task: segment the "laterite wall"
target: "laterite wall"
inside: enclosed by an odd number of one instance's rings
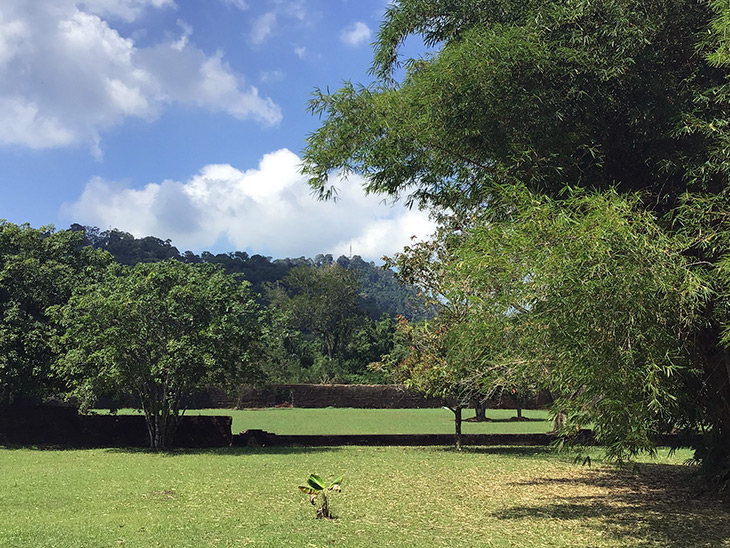
[[[259,388],[241,388],[236,395],[230,395],[220,389],[214,388],[199,392],[187,400],[188,408],[258,408],[281,406],[291,406],[301,408],[348,407],[357,408],[436,408],[445,405],[441,399],[428,397],[399,385],[291,384],[282,384]],[[546,408],[551,402],[550,394],[545,392],[522,403],[524,409]],[[517,403],[510,394],[491,400],[487,408],[517,408]]]
[[[0,444],[88,447],[149,447],[148,435],[144,417],[140,415],[80,415],[75,407],[10,405],[0,408]],[[232,439],[231,425],[233,419],[229,416],[183,416],[172,441],[172,447],[191,448],[223,447],[231,445]]]

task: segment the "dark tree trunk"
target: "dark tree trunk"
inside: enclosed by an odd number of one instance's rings
[[[475,419],[480,422],[487,421],[486,412],[486,401],[477,401],[474,407],[475,411]]]
[[[140,394],[141,406],[145,416],[149,439],[150,449],[157,451],[161,451],[167,448],[171,442],[177,426],[179,411],[178,406],[180,398],[173,398],[173,405],[171,409],[167,389],[163,386],[154,386],[147,386],[145,391]]]
[[[455,446],[457,450],[461,451],[462,447],[462,407],[454,407],[450,410],[455,414]]]
[[[695,343],[695,359],[702,368],[703,378],[703,385],[697,398],[701,403],[707,420],[713,428],[705,433],[696,455],[702,459],[705,469],[722,482],[730,480],[730,356],[721,341],[723,328],[713,317],[712,305],[709,305],[706,317],[710,318],[708,325],[699,330]]]
[[[562,412],[558,412],[555,416],[553,423],[553,432],[560,432],[565,425],[567,419],[567,415]]]

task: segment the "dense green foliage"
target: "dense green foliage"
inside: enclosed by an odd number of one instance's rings
[[[262,361],[269,382],[385,382],[385,375],[368,370],[368,364],[375,362],[391,350],[396,313],[417,320],[431,316],[434,312],[425,306],[412,287],[402,284],[390,269],[377,267],[358,256],[350,257],[341,256],[335,260],[332,255],[318,255],[313,258],[278,259],[239,252],[213,254],[207,251],[197,255],[189,251],[181,254],[171,242],[152,237],[136,238],[132,235],[115,229],[105,231],[75,224],[70,230],[83,234],[83,243],[111,253],[119,263],[131,266],[174,258],[188,264],[210,264],[222,267],[226,273],[250,284],[260,304],[282,313],[272,317],[277,334]],[[341,295],[329,294],[327,287],[315,287],[318,279],[325,279],[330,272],[337,272],[349,280],[350,297],[343,302]],[[309,306],[306,310],[296,304],[309,291]],[[301,286],[302,282],[313,286],[305,290]],[[310,273],[302,280],[296,281],[303,273]]]
[[[163,443],[172,434],[182,395],[208,381],[234,391],[240,382],[383,382],[384,375],[370,371],[367,366],[391,350],[395,321],[383,309],[405,310],[407,301],[415,300],[413,289],[403,288],[391,273],[357,257],[333,259],[331,255],[280,261],[246,253],[182,255],[170,243],[151,237],[139,239],[117,230],[101,231],[74,225],[70,230],[55,232],[51,226],[35,229],[2,221],[0,233],[0,405],[17,400],[75,397],[85,406],[99,396],[135,393],[150,419],[152,442]],[[252,291],[246,276],[252,277],[266,294],[276,298],[273,303]],[[246,362],[248,375],[231,375]],[[206,331],[219,313],[217,331]],[[310,294],[306,307],[300,304],[302,294]],[[335,277],[323,285],[318,283],[334,273]],[[332,280],[344,282],[342,293]],[[165,324],[152,330],[154,321]],[[114,263],[114,255],[125,264]],[[414,310],[425,310],[417,302]],[[259,313],[268,307],[272,313]]]
[[[678,426],[699,430],[710,416],[697,419],[696,383],[701,372],[692,364],[692,335],[702,321],[698,314],[709,290],[690,266],[692,259],[682,254],[687,244],[680,236],[671,237],[659,228],[653,216],[637,207],[637,202],[610,193],[579,195],[559,201],[531,196],[529,203],[520,196],[508,221],[491,220],[466,231],[449,267],[470,280],[469,295],[471,305],[467,321],[451,331],[454,345],[469,345],[479,350],[481,363],[489,365],[493,373],[504,371],[523,378],[540,373],[557,398],[554,409],[567,414],[566,431],[590,423],[612,456],[621,459],[655,447],[657,435]]]
[[[727,72],[704,60],[724,34],[708,32],[716,14],[709,2],[694,0],[656,0],[641,2],[604,0],[536,1],[506,0],[501,2],[436,0],[400,0],[387,10],[376,44],[373,71],[380,79],[368,88],[349,84],[331,94],[316,92],[310,110],[324,117],[322,127],[311,136],[305,156],[305,171],[322,196],[331,195],[328,176],[334,170],[353,170],[367,175],[367,190],[407,198],[423,204],[444,207],[485,202],[493,185],[518,180],[536,192],[557,193],[567,184],[599,189],[617,187],[622,191],[642,191],[656,206],[673,207],[690,182],[696,191],[717,191],[724,187],[726,155],[721,157],[722,131],[697,131],[689,120],[723,119],[728,105],[715,99]],[[391,78],[399,64],[398,48],[409,35],[419,35],[429,44],[441,48],[427,59],[409,59],[404,63],[408,72],[400,85]],[[726,9],[724,3],[715,1],[715,9]]]
[[[62,387],[52,369],[56,355],[50,344],[58,329],[47,313],[48,307],[65,303],[75,288],[98,279],[103,268],[111,262],[111,255],[81,245],[81,236],[67,231],[55,231],[52,227],[32,228],[27,225],[18,225],[0,220],[0,404],[8,403],[17,397],[43,397],[57,394]]]
[[[64,352],[57,366],[72,388],[72,393],[88,405],[100,394],[134,392],[147,421],[151,447],[159,450],[171,441],[181,409],[183,397],[206,384],[231,386],[256,380],[260,375],[257,358],[262,352],[264,326],[260,308],[246,285],[209,265],[187,265],[175,260],[149,264],[141,263],[133,267],[113,266],[99,283],[78,288],[67,304],[56,309],[63,332],[57,343]]]
[[[358,295],[361,285],[356,271],[347,270],[336,262],[319,266],[304,265],[293,268],[279,283],[265,286],[265,295],[272,309],[278,313],[278,336],[270,354],[273,363],[268,368],[277,372],[276,379],[285,382],[378,382],[383,376],[368,371],[368,365],[390,351],[394,332],[394,320],[385,314],[377,321],[370,319],[360,306]]]
[[[115,229],[101,231],[96,227],[85,227],[74,223],[70,230],[83,233],[83,244],[110,252],[119,263],[132,266],[140,262],[154,262],[171,258],[193,264],[205,263],[219,265],[228,273],[251,284],[252,290],[261,295],[265,294],[265,285],[282,281],[290,270],[299,266],[323,267],[335,263],[347,270],[355,272],[361,284],[358,296],[358,306],[373,319],[377,319],[384,313],[389,315],[402,314],[414,319],[421,319],[430,315],[416,297],[413,289],[399,283],[390,270],[377,267],[374,263],[365,261],[359,256],[347,257],[341,256],[335,260],[332,255],[318,255],[312,259],[303,257],[296,258],[274,259],[257,254],[250,255],[241,251],[215,254],[205,251],[198,255],[190,251],[180,253],[170,240],[163,240],[151,236],[136,238],[131,234]]]
[[[341,349],[363,318],[362,314],[357,305],[358,283],[351,273],[336,264],[318,268],[303,266],[292,269],[283,280],[283,285],[269,286],[267,293],[268,299],[286,318],[291,327],[313,333],[320,339],[323,352],[330,361]]]
[[[325,199],[334,193],[328,178],[334,169],[366,175],[366,189],[428,207],[447,220],[436,267],[414,248],[396,261],[403,277],[444,286],[445,303],[469,303],[461,319],[435,322],[442,360],[440,368],[415,368],[414,384],[429,375],[481,376],[490,387],[496,372],[547,383],[559,397],[555,412],[568,412],[568,425],[592,421],[614,457],[625,458],[653,445],[657,433],[674,427],[702,435],[695,454],[714,476],[730,481],[730,288],[726,269],[730,258],[728,172],[730,101],[727,79],[730,6],[725,0],[569,1],[398,0],[387,11],[376,42],[373,72],[378,81],[368,87],[347,84],[333,93],[316,92],[309,108],[323,118],[321,127],[309,138],[304,168],[314,189]],[[399,61],[402,42],[416,34],[436,51],[425,58]],[[465,373],[459,355],[466,347],[475,357]],[[406,68],[401,83],[394,78],[400,65]]]

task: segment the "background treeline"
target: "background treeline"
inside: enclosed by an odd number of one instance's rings
[[[384,375],[367,367],[394,349],[396,314],[419,318],[427,313],[411,288],[400,285],[391,272],[364,261],[359,257],[333,259],[332,255],[282,260],[239,252],[223,254],[180,252],[169,242],[152,237],[139,238],[117,230],[102,231],[77,225],[57,232],[52,226],[37,228],[0,221],[0,404],[19,399],[60,396],[82,386],[75,379],[84,377],[82,360],[76,360],[71,368],[68,348],[78,350],[94,326],[87,319],[100,314],[98,302],[109,308],[98,322],[102,328],[119,329],[129,307],[170,298],[168,309],[179,315],[162,327],[167,331],[172,323],[185,321],[186,314],[202,318],[211,305],[201,305],[200,310],[175,312],[175,295],[166,293],[165,283],[149,285],[150,280],[167,278],[185,291],[186,306],[209,291],[208,303],[221,301],[223,294],[235,295],[228,281],[215,278],[216,287],[208,287],[215,276],[224,276],[247,290],[245,295],[236,293],[235,299],[244,305],[249,294],[258,312],[246,313],[247,333],[256,335],[246,345],[250,382],[321,382],[366,383],[387,381]],[[109,355],[92,357],[104,367],[131,348],[111,344],[122,335],[109,332],[104,346]],[[72,324],[81,334],[73,346],[64,341]],[[181,335],[180,341],[196,340],[200,333]],[[140,320],[159,313],[140,312]],[[65,352],[66,363],[60,368],[59,356]],[[107,388],[94,386],[93,393],[103,393]],[[139,340],[150,335],[140,328]],[[133,335],[138,328],[128,327]]]
[[[344,269],[355,273],[360,284],[358,292],[358,307],[372,319],[378,319],[384,314],[391,316],[399,314],[414,320],[421,320],[434,315],[423,304],[412,287],[404,285],[396,279],[392,271],[377,266],[372,262],[365,262],[358,254],[351,257],[341,256],[335,260],[331,254],[319,254],[312,258],[303,257],[276,259],[258,254],[251,255],[241,251],[214,254],[205,250],[199,255],[189,250],[181,253],[170,241],[151,236],[136,239],[132,234],[116,229],[102,231],[97,227],[72,224],[69,230],[83,233],[83,245],[110,252],[119,264],[132,266],[138,263],[162,261],[170,258],[193,264],[205,263],[219,265],[230,275],[250,283],[252,290],[267,302],[265,285],[282,281],[291,269],[300,266],[322,267],[336,264]]]

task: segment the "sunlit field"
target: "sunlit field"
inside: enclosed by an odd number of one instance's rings
[[[240,410],[220,409],[188,410],[186,415],[211,414],[229,415],[233,417],[232,432],[237,433],[249,429],[260,429],[283,435],[299,434],[303,435],[326,434],[332,435],[349,434],[427,434],[454,433],[454,414],[446,409],[337,409],[333,408],[315,409],[285,408],[245,409]],[[542,433],[553,429],[547,411],[523,410],[524,421],[515,421],[516,411],[502,410],[487,410],[487,417],[492,420],[485,422],[463,422],[462,429],[465,434],[490,433]],[[474,416],[474,410],[464,410],[464,420]],[[125,409],[119,413],[132,413],[136,411]]]
[[[318,409],[276,408],[268,409],[221,410],[217,409],[188,411],[188,414],[224,414],[233,416],[233,433],[253,428],[280,434],[387,434],[454,433],[454,415],[449,409],[342,409],[330,408]],[[485,422],[463,422],[462,429],[464,433],[542,433],[552,429],[552,423],[549,419],[547,411],[523,411],[526,421],[511,420],[516,416],[515,410],[488,410],[487,417],[492,420]],[[473,417],[474,411],[464,410],[463,419]]]
[[[556,455],[543,448],[472,447],[460,452],[444,447],[340,447],[332,448],[248,448],[152,453],[141,450],[68,450],[0,449],[0,547],[218,547],[260,546],[431,547],[435,546],[554,547],[662,547],[727,546],[730,541],[730,510],[716,499],[700,495],[693,468],[679,464],[690,455],[686,451],[669,457],[664,451],[654,463],[640,465],[638,471],[621,470],[601,464],[599,452],[594,452],[591,467],[576,465],[568,455]],[[306,495],[296,489],[314,471],[329,479],[344,473],[343,492],[331,497],[336,520],[317,520]]]

